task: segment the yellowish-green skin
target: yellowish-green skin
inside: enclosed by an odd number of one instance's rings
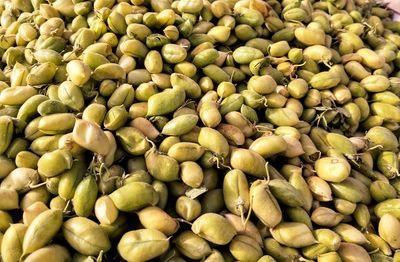
[[[68,243],[77,251],[82,254],[86,255],[97,256],[101,251],[106,252],[112,247],[108,238],[108,237],[98,224],[86,218],[79,217],[75,217],[70,219],[63,223],[62,230],[64,236]]]
[[[54,0],[50,2],[22,0],[6,0],[0,6],[0,53],[2,57],[0,72],[0,246],[2,261],[135,261],[235,261],[254,262],[311,260],[320,262],[399,261],[400,208],[399,149],[398,131],[400,124],[400,23],[391,20],[388,8],[369,0],[318,1],[268,0],[136,0],[126,1],[104,0]]]
[[[208,213],[201,216],[194,221],[191,228],[194,233],[202,237],[215,244],[220,245],[228,244],[237,233],[235,229],[226,220],[223,216],[213,213]]]
[[[190,231],[184,231],[178,235],[174,241],[174,243],[179,251],[186,256],[192,259],[201,259],[201,258],[206,256],[211,253],[211,249],[207,241]]]
[[[119,210],[127,212],[139,210],[147,206],[152,205],[156,205],[158,201],[158,196],[154,189],[149,184],[142,182],[133,182],[128,184],[127,184],[113,192],[110,197],[113,201],[115,205]]]
[[[128,261],[146,261],[159,256],[167,250],[169,246],[169,242],[166,236],[161,232],[157,230],[153,229],[138,229],[140,230],[130,231],[124,234],[118,244],[118,250],[122,257]]]
[[[62,212],[59,210],[47,210],[37,216],[32,222],[29,226],[24,237],[22,248],[23,252],[23,256],[29,254],[35,251],[44,246],[52,239],[62,226],[63,218]]]

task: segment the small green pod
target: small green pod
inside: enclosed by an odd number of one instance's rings
[[[92,213],[97,197],[97,193],[98,191],[97,186],[97,182],[93,176],[86,176],[77,186],[72,200],[73,202],[74,210],[77,215],[83,217],[88,217]]]
[[[59,86],[58,91],[58,96],[61,102],[67,106],[74,111],[79,111],[83,108],[84,104],[84,99],[83,94],[80,88],[71,81],[65,81]]]
[[[8,158],[15,159],[16,155],[21,151],[27,150],[29,146],[29,142],[26,140],[22,138],[15,138],[10,144],[8,148],[7,147],[6,155]],[[18,132],[17,130],[16,132]]]
[[[33,55],[34,55],[34,58],[40,63],[50,62],[55,64],[56,65],[61,65],[62,63],[62,56],[57,52],[51,49],[43,49],[39,50],[36,50]]]
[[[73,129],[75,122],[75,115],[71,113],[54,113],[56,114],[47,115],[40,118],[38,125],[38,129],[42,132],[46,134],[54,135],[57,134],[61,134],[69,132]]]
[[[0,214],[0,230],[2,233],[6,233],[5,232],[11,225],[13,223],[11,215],[7,212],[5,211],[1,211]]]
[[[387,199],[389,200],[385,200],[377,204],[374,208],[374,212],[379,218],[383,216],[384,214],[389,213],[393,215],[399,219],[400,217],[400,203],[399,199]]]
[[[170,39],[163,35],[161,34],[155,33],[147,36],[145,42],[147,47],[150,48],[161,48],[165,45],[169,44],[170,43]],[[175,45],[174,45],[167,47],[168,51],[168,52],[171,51],[172,53],[172,57],[174,56],[173,52],[176,51],[178,52],[176,54],[179,56],[178,60],[180,61],[182,58],[183,54],[184,54],[180,48],[176,49],[175,50]],[[168,57],[171,53],[166,54],[168,54],[166,56]],[[150,15],[153,15],[155,13],[150,13]],[[165,61],[165,57],[163,55],[163,57]],[[183,58],[182,62],[184,60]]]
[[[73,39],[71,39],[73,43],[75,48],[82,48],[84,49],[88,47],[94,43],[96,39],[95,31],[88,28],[80,28],[75,34],[70,37]]]
[[[32,189],[30,191],[25,194],[20,203],[21,209],[25,211],[27,208],[36,203],[41,203],[45,205],[49,202],[50,196],[50,192],[48,192],[46,187],[40,187]]]
[[[179,142],[178,140],[178,142],[171,146],[168,150],[168,156],[172,157],[173,158],[179,162],[190,161],[197,161],[204,153],[204,148],[197,144],[198,143],[186,142]]]
[[[359,62],[355,61],[351,61],[347,63],[344,66],[346,73],[353,79],[360,81],[365,78],[372,75],[371,74],[371,73],[364,68]]]
[[[174,241],[173,242],[179,251],[185,256],[191,259],[201,259],[211,253],[211,249],[207,241],[190,231],[185,231],[181,233],[174,239]]]
[[[152,74],[154,74],[161,73],[163,68],[163,63],[161,55],[158,51],[154,50],[148,52],[144,60],[144,65],[147,70],[148,71]]]
[[[312,27],[306,28],[300,27],[295,29],[294,33],[297,41],[307,46],[320,45],[324,45],[325,43],[325,35],[324,31],[316,28],[310,28]]]
[[[201,215],[201,206],[200,202],[196,199],[193,199],[186,196],[180,196],[177,200],[175,204],[175,210],[179,216],[186,220],[187,221],[192,221]]]
[[[88,65],[91,70],[94,70],[100,66],[111,62],[103,55],[99,53],[95,52],[91,52],[87,50],[85,50],[85,51],[81,56],[83,62],[87,65]]]
[[[47,153],[55,150],[58,149],[58,143],[61,136],[60,135],[56,135],[54,136],[42,136],[37,138],[33,140],[29,149],[36,154],[41,156]]]
[[[336,86],[340,83],[341,80],[339,75],[333,72],[327,71],[323,72],[321,72],[314,75],[309,82],[310,85],[314,88],[320,90],[324,90],[329,89]]]
[[[334,201],[335,209],[340,213],[344,215],[352,215],[355,210],[357,206],[355,203],[343,199],[337,198],[335,198]]]
[[[202,169],[196,162],[190,161],[186,161],[182,163],[181,163],[179,167],[180,171],[180,177],[183,183],[193,188],[197,188],[201,186],[202,184],[204,175]]]
[[[0,137],[2,138],[0,142],[0,154],[3,154],[7,149],[11,143],[12,141],[14,129],[14,124],[10,116],[0,116]]]
[[[240,261],[248,260],[251,261],[256,261],[263,256],[263,252],[259,244],[252,238],[248,236],[242,235],[237,235],[232,241],[229,246],[229,249],[231,253],[234,257]]]
[[[289,179],[289,183],[300,192],[301,195],[304,202],[303,208],[308,211],[311,209],[313,201],[313,196],[311,191],[306,181],[303,177],[301,173],[294,173],[290,175]]]
[[[399,164],[397,156],[394,152],[390,151],[382,151],[379,155],[377,161],[377,166],[380,171],[387,177],[390,178],[394,178],[399,172]]]
[[[184,89],[187,97],[196,99],[200,97],[201,93],[201,91],[200,87],[195,81],[188,77],[182,74],[177,73],[173,73],[170,79],[172,87],[178,89]]]
[[[280,57],[284,56],[289,52],[290,48],[290,47],[287,41],[283,40],[284,41],[279,41],[274,43],[269,46],[269,54],[274,57]]]
[[[341,223],[332,229],[346,242],[362,245],[368,243],[368,241],[366,238],[357,228],[345,223]]]
[[[321,255],[329,252],[333,252],[337,250],[339,248],[341,240],[340,236],[334,232],[328,229],[318,229],[314,231],[317,241],[319,241],[319,243],[311,245],[311,246],[303,248],[301,252],[305,255],[304,256],[310,259],[315,259]]]
[[[93,71],[92,78],[97,81],[102,81],[107,79],[111,79],[120,80],[125,79],[126,75],[126,74],[124,70],[119,64],[113,63],[108,63],[100,65]]]
[[[149,143],[145,138],[144,134],[139,130],[133,127],[122,127],[117,130],[116,135],[116,136],[122,145],[123,149],[129,153],[129,154],[136,155],[141,155],[148,151],[150,149],[150,145]]]
[[[252,123],[258,123],[259,121],[258,115],[257,114],[255,110],[249,106],[242,104],[241,108],[240,109],[240,113]]]
[[[250,202],[249,189],[248,182],[245,175],[242,171],[234,169],[230,171],[225,175],[223,183],[223,193],[225,205],[230,212],[237,215],[242,215],[248,210]]]
[[[249,149],[254,151],[261,155],[262,157],[267,158],[271,157],[282,152],[286,151],[286,150],[288,146],[284,139],[280,136],[263,136],[253,141],[249,148]]]
[[[270,230],[272,237],[277,240],[281,244],[286,245],[286,246],[295,248],[304,247],[317,243],[317,241],[314,237],[311,231],[305,224],[296,222],[282,222]]]
[[[199,105],[199,116],[205,126],[210,127],[216,127],[221,122],[222,118],[220,111],[219,111],[217,103],[214,101],[205,101]]]
[[[229,124],[225,124],[221,123],[223,124],[218,125],[217,130],[228,140],[229,144],[234,145],[243,145],[245,142],[245,136],[241,130],[237,127],[233,125]]]
[[[400,111],[397,107],[389,104],[379,102],[375,102],[370,105],[371,111],[373,114],[378,116],[384,119],[384,121],[389,121],[400,122],[400,116],[399,118]]]
[[[383,181],[378,180],[373,182],[370,186],[370,192],[373,199],[378,203],[388,199],[392,199],[396,197],[397,192],[396,192],[395,188],[388,183],[384,181]]]
[[[325,61],[329,61],[331,60],[333,55],[331,49],[322,45],[312,45],[314,46],[310,46],[304,49],[303,53],[304,57],[312,60],[318,63],[324,62]]]
[[[377,69],[382,68],[384,63],[385,63],[384,58],[378,55],[377,53],[370,49],[366,48],[360,48],[356,53],[362,57],[362,63],[366,66],[372,69]]]
[[[34,262],[47,260],[57,262],[70,261],[71,257],[68,250],[64,247],[60,245],[53,244],[39,249],[27,256],[24,261],[30,262]]]
[[[56,176],[60,174],[64,171],[70,169],[71,169],[73,162],[72,156],[70,152],[68,150],[62,149],[58,149],[51,152],[46,153],[39,159],[38,164],[38,170],[39,174],[49,178],[52,177]]]
[[[121,51],[123,54],[131,56],[137,58],[145,58],[148,52],[148,48],[143,43],[138,40],[134,39],[130,39],[123,42],[120,46]]]
[[[201,216],[194,221],[191,228],[194,233],[217,245],[224,245],[230,242],[237,233],[233,227],[223,216],[213,213],[206,213]]]
[[[331,183],[330,185],[332,189],[332,191],[337,197],[356,203],[360,202],[368,204],[371,200],[371,195],[370,197],[369,189],[363,184],[357,180],[351,177],[346,178],[346,179],[339,183]]]
[[[26,231],[28,227],[25,225],[21,223],[16,223],[18,224],[12,224],[7,230],[4,234],[2,239],[1,252],[2,259],[6,262],[17,262],[21,256],[23,252],[22,249],[22,244]]]
[[[297,249],[281,246],[275,239],[271,238],[266,238],[264,241],[264,247],[266,251],[269,254],[279,261],[289,261],[295,259],[300,256],[299,251],[298,253]]]
[[[374,101],[392,105],[395,106],[399,105],[400,103],[400,98],[395,94],[389,91],[383,91],[385,92],[381,92],[375,93],[372,95],[372,97]]]
[[[7,176],[10,172],[16,168],[16,165],[13,160],[10,159],[4,156],[0,155],[0,164],[2,167],[2,169],[0,171],[0,178],[3,178]]]
[[[330,227],[338,225],[343,219],[345,217],[341,214],[340,214],[329,208],[323,207],[319,207],[315,209],[311,215],[311,220],[316,224],[320,226]]]
[[[264,55],[260,50],[252,47],[245,46],[241,46],[241,47],[236,48],[234,52],[233,53],[233,57],[236,62],[240,64],[248,64],[253,60],[262,58]]]
[[[129,108],[133,103],[135,96],[135,92],[132,86],[132,85],[127,84],[123,84],[116,88],[115,90],[110,97],[107,102],[107,107],[111,108],[115,106],[123,105],[126,107],[124,108]]]
[[[232,150],[230,158],[230,163],[233,168],[238,169],[250,175],[261,178],[267,176],[266,165],[264,158],[254,151],[241,148],[236,148]]]
[[[315,162],[315,169],[316,171],[318,176],[327,181],[332,182],[340,182],[346,179],[350,174],[351,169],[350,165],[345,159],[333,157],[322,157]]]
[[[147,229],[154,229],[159,231],[163,233],[168,236],[172,235],[177,231],[179,227],[179,223],[167,213],[158,207],[147,207],[138,212],[137,214],[142,225]]]
[[[114,223],[117,219],[119,215],[119,211],[115,206],[112,200],[109,196],[105,195],[105,196],[100,197],[96,200],[94,208],[94,212],[97,219],[99,220],[100,224],[110,225]]]
[[[304,206],[304,201],[302,198],[302,196],[299,191],[288,182],[284,180],[280,179],[272,179],[268,185],[271,192],[275,197],[277,201],[288,206],[293,207],[297,207]]]
[[[159,196],[159,200],[157,206],[161,208],[162,209],[164,209],[167,204],[168,198],[168,189],[165,183],[161,181],[155,180],[154,180],[152,184],[153,187],[158,194]]]
[[[39,85],[46,84],[50,83],[53,78],[55,75],[57,70],[57,66],[53,63],[49,62],[45,62],[33,68],[27,76],[26,80],[28,85]]]
[[[95,103],[92,103],[85,108],[82,114],[82,119],[90,122],[98,124],[100,127],[103,123],[103,121],[106,114],[107,109],[106,108],[104,105]]]
[[[250,206],[253,211],[257,217],[262,223],[268,227],[273,228],[281,222],[282,218],[282,212],[280,207],[277,201],[273,195],[270,191],[268,187],[268,182],[261,180],[257,180],[250,186]]]
[[[149,172],[153,177],[159,180],[164,182],[168,182],[178,180],[179,176],[179,165],[177,161],[173,158],[169,156],[160,154],[155,149],[151,149],[145,153],[145,157],[146,165]]]
[[[152,96],[158,93],[158,90],[156,85],[152,82],[148,82],[146,83],[141,83],[137,88],[135,93],[136,99],[137,100],[141,102],[145,102],[149,100],[151,96]]]
[[[35,251],[45,246],[52,239],[62,226],[62,220],[63,216],[61,210],[47,210],[38,215],[32,222],[29,226],[24,237],[23,244],[23,252],[22,257]]]
[[[140,229],[138,230],[130,231],[124,234],[120,240],[118,244],[118,253],[126,260],[130,262],[137,261],[145,261],[150,260],[159,256],[169,249],[169,239],[161,232],[157,230],[153,229]]]
[[[15,164],[17,167],[21,167],[37,169],[37,163],[40,157],[33,153],[29,151],[20,151],[16,156],[15,160]]]
[[[164,115],[170,113],[174,111],[182,105],[186,97],[184,88],[174,88],[172,89],[167,89],[160,93],[151,96],[148,101],[148,107],[147,116],[153,116]]]
[[[111,31],[115,33],[115,34],[122,35],[126,33],[127,26],[123,15],[120,13],[116,11],[112,11],[108,17],[107,20],[107,24],[111,30]]]
[[[96,124],[85,120],[77,119],[74,125],[72,135],[73,141],[80,146],[100,155],[106,155],[110,150],[110,144],[108,139],[104,131]],[[118,131],[117,134],[118,137]]]
[[[366,136],[374,145],[378,145],[382,146],[382,150],[389,151],[396,151],[399,144],[398,140],[395,136],[391,131],[384,127],[379,126],[375,126],[368,130]]]
[[[161,54],[163,58],[164,61],[170,64],[176,64],[181,62],[185,60],[187,56],[187,52],[186,49],[185,49],[179,45],[175,44],[166,44],[162,47],[161,52]]]
[[[299,222],[305,224],[306,224],[312,231],[313,227],[312,221],[308,213],[303,208],[299,207],[289,207],[284,210],[284,211],[289,221],[294,222]]]
[[[127,184],[111,193],[110,197],[118,209],[125,212],[129,212],[139,210],[147,206],[153,206],[157,204],[158,200],[158,195],[152,186],[146,183],[142,182],[134,182]]]
[[[90,78],[91,74],[91,70],[88,65],[87,65],[83,62],[80,60],[73,60],[69,62],[68,63],[66,67],[67,72],[72,83],[73,83],[78,86],[81,86],[85,84]]]
[[[218,57],[218,52],[216,49],[210,48],[211,49],[206,49],[202,51],[195,55],[192,62],[196,67],[201,68],[205,67],[206,66],[215,62],[215,61]]]
[[[268,121],[269,121],[275,125],[280,126],[292,126],[297,125],[299,121],[298,116],[294,111],[288,108],[275,108],[273,109],[267,109],[265,115]]]
[[[388,78],[384,76],[376,75],[370,75],[372,76],[368,76],[361,80],[361,83],[360,81],[361,86],[369,92],[382,92],[388,89],[390,85],[390,82]]]
[[[102,252],[107,252],[111,247],[111,245],[107,235],[99,225],[91,220],[83,217],[76,217],[68,220],[63,223],[62,229],[63,235],[68,243],[76,250],[83,255],[87,255],[96,256]]]
[[[16,190],[17,192],[22,193],[29,191],[30,187],[38,183],[39,181],[39,175],[36,170],[29,168],[17,168],[12,171],[11,171],[9,175],[3,179],[1,183],[0,188],[4,188]]]
[[[67,113],[68,111],[68,107],[64,104],[61,102],[57,100],[47,99],[49,100],[44,101],[38,105],[37,111],[41,116],[52,115],[50,114],[61,113]],[[57,96],[58,98],[58,93]]]
[[[199,144],[205,148],[223,157],[224,157],[228,156],[229,152],[229,145],[227,141],[223,135],[219,132],[211,128],[206,127],[202,127],[200,131],[198,139]]]
[[[104,120],[104,127],[109,130],[114,131],[124,126],[128,119],[128,113],[123,105],[119,105],[121,106],[115,106],[110,109],[106,114]]]
[[[303,21],[307,20],[308,15],[306,11],[303,9],[299,7],[295,7],[293,8],[292,8],[283,13],[283,18],[287,21]]]
[[[35,95],[30,98],[24,102],[24,103],[21,107],[18,112],[17,118],[26,122],[28,122],[38,115],[38,108],[41,103],[48,100],[49,99],[47,96],[43,95]]]
[[[225,81],[229,81],[230,77],[228,73],[226,72],[221,68],[214,64],[210,64],[202,68],[204,74],[212,79],[212,81],[218,84]]]
[[[190,114],[186,114],[184,115],[178,116],[174,118],[166,124],[163,128],[161,133],[165,135],[174,136],[180,136],[186,134],[192,130],[197,123],[199,119],[197,115]]]

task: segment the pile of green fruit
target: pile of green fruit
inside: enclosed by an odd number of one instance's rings
[[[399,146],[400,122],[400,22],[392,21],[390,11],[371,0],[49,0],[0,0],[0,255],[3,262],[131,261],[278,262],[303,261],[336,262],[400,261],[400,208]]]

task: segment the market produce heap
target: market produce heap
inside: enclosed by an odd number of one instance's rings
[[[400,101],[400,22],[392,21],[390,11],[370,0],[209,0],[49,0],[2,0],[0,4],[0,255],[3,262],[64,261],[158,261],[173,262],[194,261],[213,262],[228,261],[269,262],[307,261],[337,262],[400,261],[400,189],[399,167]]]

